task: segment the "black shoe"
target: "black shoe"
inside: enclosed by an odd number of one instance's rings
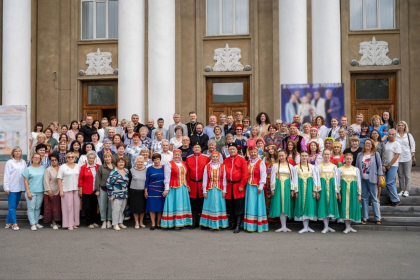
[[[228,229],[231,230],[235,229],[234,217],[235,216],[231,215],[229,217],[229,225]]]
[[[236,220],[236,227],[234,231],[235,234],[240,232],[241,218],[241,216],[238,216]]]
[[[150,226],[150,230],[155,230],[156,226],[152,226],[151,228]]]
[[[175,230],[181,230],[181,228],[179,227],[175,227]]]
[[[202,226],[201,225],[201,230],[207,230],[209,228]],[[211,228],[210,230],[212,230]]]
[[[156,229],[162,229],[162,227],[161,226],[157,226]]]
[[[392,202],[391,205],[392,207],[396,207],[400,205],[402,203],[398,202]]]

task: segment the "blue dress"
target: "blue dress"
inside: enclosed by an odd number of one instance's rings
[[[164,167],[158,169],[151,166],[147,168],[146,177],[145,187],[148,191],[148,196],[146,210],[150,212],[163,212],[165,198],[163,197],[164,185]]]

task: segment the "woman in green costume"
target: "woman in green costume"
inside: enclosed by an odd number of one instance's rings
[[[320,233],[335,232],[335,230],[329,227],[329,222],[330,218],[336,219],[340,218],[337,199],[339,198],[339,190],[337,180],[337,167],[330,161],[331,155],[331,151],[326,148],[323,152],[323,161],[319,165],[320,190],[318,188],[317,200],[318,198],[318,208],[317,212],[319,220],[323,219],[324,224],[324,228]]]
[[[350,152],[345,155],[345,165],[339,168],[337,173],[337,177],[341,195],[339,202],[340,216],[339,222],[344,222],[347,228],[342,232],[346,234],[350,232],[358,232],[351,227],[351,222],[357,223],[361,223],[361,208],[360,204],[361,198],[361,178],[359,169],[353,166],[352,167],[353,156]]]
[[[295,188],[293,184],[293,178],[296,178],[295,170],[292,165],[289,164],[285,151],[281,150],[278,154],[279,156],[279,163],[274,164],[272,168],[271,175],[271,199],[269,217],[274,218],[280,217],[281,227],[274,232],[290,232],[291,230],[286,227],[286,221],[287,217],[292,218],[293,216],[294,204],[293,200],[294,192]]]
[[[314,232],[309,226],[309,221],[312,220],[312,221],[317,220],[316,197],[317,197],[316,193],[320,184],[319,181],[319,172],[317,167],[309,163],[308,159],[309,155],[307,151],[302,151],[300,154],[300,163],[294,167],[296,176],[293,184],[298,188],[295,191],[295,206],[294,211],[295,221],[303,221],[303,229],[299,231],[299,233]]]

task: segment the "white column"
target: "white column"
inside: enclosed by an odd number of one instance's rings
[[[279,0],[279,43],[280,79],[280,84],[294,84],[307,83],[307,9],[306,0]]]
[[[149,0],[148,13],[148,106],[148,116],[156,120],[160,117],[164,119],[166,127],[173,122],[172,118],[175,111],[175,0]]]
[[[341,49],[340,26],[340,0],[312,0],[311,4],[312,10],[312,63],[313,83],[337,83],[341,82]]]
[[[132,114],[138,114],[141,123],[145,122],[145,68],[145,0],[119,0],[118,29],[118,118],[121,119],[125,118],[130,120]]]
[[[3,0],[3,27],[2,82],[2,105],[28,105],[28,120],[30,120],[31,98],[31,0]]]

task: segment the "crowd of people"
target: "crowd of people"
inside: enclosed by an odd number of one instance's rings
[[[166,128],[163,119],[159,118],[156,127],[153,119],[149,119],[146,125],[140,124],[138,115],[132,115],[131,121],[119,120],[115,117],[94,120],[89,116],[79,122],[74,120],[67,126],[53,122],[46,128],[38,121],[29,137],[30,151],[27,163],[22,157],[22,150],[18,147],[13,148],[10,160],[6,163],[4,177],[4,190],[8,198],[8,212],[6,228],[19,229],[16,218],[16,209],[23,191],[26,199],[28,219],[33,231],[43,228],[39,220],[55,229],[60,227],[72,230],[79,228],[82,212],[86,227],[119,230],[126,228],[123,221],[133,216],[135,229],[145,228],[144,215],[149,212],[151,221],[150,230],[165,228],[197,228],[214,230],[229,229],[236,233],[241,231],[260,232],[269,231],[269,222],[281,222],[281,227],[275,232],[288,232],[287,220],[302,221],[303,227],[298,233],[314,232],[309,226],[310,221],[323,220],[324,226],[323,233],[336,231],[329,226],[330,219],[345,223],[344,233],[357,232],[351,227],[352,223],[367,224],[369,217],[369,204],[373,208],[374,223],[381,224],[380,199],[381,188],[387,188],[392,206],[399,206],[401,197],[409,197],[411,168],[415,163],[415,142],[405,121],[393,122],[390,112],[373,116],[368,123],[362,114],[357,114],[354,124],[349,125],[347,117],[332,117],[328,128],[323,116],[314,117],[310,122],[302,123],[299,115],[294,115],[291,124],[278,120],[273,123],[264,111],[257,115],[254,124],[239,112],[234,115],[209,116],[208,125],[198,122],[196,112],[189,112],[189,123],[183,124],[179,113],[173,115],[173,123]],[[399,180],[399,194],[396,185],[397,172]]]

